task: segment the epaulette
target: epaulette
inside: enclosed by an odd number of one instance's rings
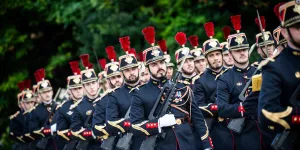
[[[263,66],[265,66],[270,62],[275,62],[275,57],[276,59],[277,55],[278,57],[281,52],[277,52],[279,53],[274,54],[272,57],[268,58],[265,59],[260,62],[257,68],[258,69],[260,70]]]
[[[62,108],[63,104],[67,102],[69,100],[66,100],[61,103],[62,104],[57,105],[56,109],[54,110],[58,110],[61,106]]]
[[[78,105],[82,100],[83,99],[79,100],[70,106],[70,110],[71,110],[78,106]]]
[[[95,99],[93,103],[95,103],[100,100],[105,96],[113,92],[120,87],[117,87],[113,89],[109,89],[104,92],[99,98]]]
[[[202,71],[201,73],[197,75],[192,78],[192,83],[193,85],[195,81],[200,78],[203,73]]]
[[[11,120],[17,116],[20,112],[21,111],[17,111],[17,112],[9,117],[10,121]]]
[[[190,85],[190,82],[183,80],[177,80],[177,82],[182,83],[186,85]]]
[[[226,68],[228,69],[223,70],[216,76],[215,80],[216,80],[223,74],[231,68]]]
[[[139,90],[139,87],[141,87],[145,85],[146,84],[141,84],[143,85],[139,85],[134,88],[133,88],[128,92],[130,93],[136,89]]]

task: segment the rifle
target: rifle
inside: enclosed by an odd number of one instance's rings
[[[294,131],[290,129],[285,129],[282,133],[278,133],[273,140],[271,144],[272,147],[276,150],[288,150],[293,148],[293,145],[296,140],[298,137],[299,136],[297,131]],[[300,105],[298,100],[300,99],[300,86],[299,84],[297,88],[294,92],[290,99],[290,103],[294,106],[298,106]]]
[[[132,143],[132,138],[133,134],[129,132],[126,133],[126,134],[121,137],[117,143],[116,147],[119,149],[126,150],[130,150],[130,147]],[[130,110],[130,106],[128,110],[126,113],[124,118],[126,119],[124,120],[127,120],[131,117],[129,116]]]
[[[84,141],[82,140],[80,141],[79,141],[76,147],[76,150],[87,150],[88,148],[89,140],[84,140]],[[84,123],[83,127],[88,128],[92,127],[91,126],[90,122],[92,118],[94,111],[95,110],[92,110],[91,115],[88,116]],[[84,130],[83,132],[85,132]]]

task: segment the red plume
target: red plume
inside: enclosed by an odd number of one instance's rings
[[[176,36],[175,34],[175,39],[179,45],[184,46],[185,45],[187,40],[186,35],[184,32],[177,32]]]
[[[284,2],[282,2],[280,3],[276,5],[275,5],[273,10],[275,14],[278,18],[280,18],[279,9],[280,6],[286,3]]]
[[[80,56],[80,57],[82,61],[82,63],[84,67],[88,67],[89,63],[89,54],[83,54],[81,55]]]
[[[45,77],[45,69],[43,68],[39,69],[37,71],[42,81]]]
[[[235,30],[239,32],[239,31],[241,28],[241,15],[237,15],[229,17],[231,18],[232,26],[233,24],[234,30]]]
[[[27,80],[22,81],[24,82],[24,89],[30,89],[31,85],[31,80],[29,79]]]
[[[133,54],[136,58],[137,53],[136,55],[136,50],[133,48],[131,48],[128,52],[128,54]]]
[[[144,61],[143,52],[139,52],[141,53],[138,53],[139,59],[139,61],[143,62]]]
[[[157,42],[162,51],[166,54],[167,53],[167,49],[166,40],[161,40]]]
[[[105,69],[106,61],[106,59],[104,58],[100,59],[99,58],[98,62],[100,65],[103,71]]]
[[[155,40],[155,31],[154,27],[150,26],[145,28],[142,30],[142,34],[143,33],[145,39],[150,45],[154,46]]]
[[[74,75],[77,75],[75,74],[79,75],[80,73],[79,65],[79,61],[71,61],[73,62],[69,62],[71,68]]]
[[[262,30],[264,31],[266,26],[265,18],[266,17],[262,16],[260,18],[262,26]],[[255,22],[256,24],[259,28],[260,30],[260,26],[258,18],[255,18]]]
[[[227,39],[230,34],[231,30],[229,26],[226,26],[222,28],[223,33],[225,41],[226,39],[227,41]]]
[[[35,79],[37,83],[42,80],[38,72],[37,71],[34,73]]]
[[[127,37],[123,37],[119,38],[119,41],[123,50],[127,53],[129,51],[130,47],[130,40],[129,36],[125,36]]]
[[[17,85],[21,93],[23,91],[25,87],[24,86],[24,81],[20,82],[17,84]]]
[[[106,51],[108,58],[112,61],[116,61],[117,60],[116,57],[116,52],[114,51],[114,47],[112,46],[108,46],[107,48],[106,46]]]
[[[93,64],[91,63],[89,63],[88,66],[89,69],[93,68]]]
[[[188,38],[190,42],[190,44],[193,46],[191,47],[197,48],[198,44],[199,46],[198,41],[198,37],[196,35],[192,35],[194,36],[191,36]]]
[[[214,30],[214,26],[213,22],[208,22],[204,24],[204,26],[206,33],[209,38],[211,38],[215,35]]]

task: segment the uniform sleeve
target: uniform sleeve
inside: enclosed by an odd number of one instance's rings
[[[201,80],[197,80],[194,85],[195,87],[193,93],[194,91],[194,96],[196,104],[199,106],[206,106],[209,105],[205,102],[206,96],[203,85],[202,84],[200,81]]]
[[[204,149],[212,147],[210,145],[209,136],[209,132],[208,127],[204,119],[204,117],[201,111],[198,107],[195,101],[192,101],[192,105],[191,110],[192,108],[192,114],[191,116],[194,127],[195,129],[198,134],[200,138],[201,136],[202,146]]]
[[[68,125],[67,120],[64,116],[63,113],[63,109],[66,109],[63,107],[61,108],[59,108],[56,112],[56,116],[57,130],[60,131],[67,129],[68,129]]]
[[[115,97],[111,95],[109,95],[106,107],[106,111],[107,111],[106,115],[106,119],[107,121],[106,126],[107,130],[110,135],[115,135],[119,133],[117,132],[121,132],[124,133],[128,130],[130,126],[129,119],[119,118],[119,107],[117,101]]]
[[[108,100],[107,96],[104,97],[96,103],[95,110],[93,114],[92,125],[93,128],[92,129],[95,136],[98,136],[109,135],[107,131],[106,132],[105,121],[105,116],[107,100]]]
[[[138,94],[133,94],[132,99],[130,114],[131,129],[132,133],[136,135],[146,136],[158,134],[159,133],[158,128],[158,119],[148,120],[147,119],[145,116],[144,107],[142,100],[139,96]]]
[[[30,112],[30,116],[29,127],[29,132],[31,132],[41,129],[40,125],[39,124],[39,119],[37,114],[35,110],[34,110]]]
[[[71,120],[71,124],[70,129],[73,131],[71,132],[75,132],[79,130],[83,127],[83,121],[80,115],[80,112],[78,110],[78,106],[75,108],[74,109]]]
[[[239,104],[230,104],[230,96],[228,83],[223,77],[225,76],[221,76],[217,81],[217,95],[216,104],[217,102],[219,116],[223,118],[237,118],[242,117],[240,112],[238,110]]]
[[[284,128],[289,128],[293,126],[292,121],[292,115],[296,115],[296,111],[300,109],[290,106],[283,106],[280,102],[281,96],[281,92],[282,84],[279,74],[275,71],[276,69],[269,65],[264,67],[262,73],[263,73],[262,86],[259,98],[259,115],[258,113],[260,120],[262,126],[266,127],[270,126],[274,127],[275,130],[279,131],[283,129]],[[296,125],[297,127],[297,123],[296,121]],[[284,99],[287,100],[288,102],[288,99]]]

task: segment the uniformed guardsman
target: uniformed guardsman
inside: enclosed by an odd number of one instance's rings
[[[10,137],[14,139],[15,141],[14,145],[12,147],[13,150],[17,150],[22,149],[26,141],[25,141],[23,136],[24,132],[23,133],[24,123],[24,118],[22,114],[24,112],[25,108],[23,103],[21,102],[22,98],[22,93],[24,89],[24,81],[22,81],[17,84],[19,88],[20,92],[17,96],[17,99],[19,110],[15,113],[9,117],[10,121],[9,129],[9,133]]]
[[[82,54],[80,56],[82,63],[85,68],[85,69],[80,72],[83,88],[86,94],[81,100],[79,100],[72,105],[71,106],[70,111],[74,111],[73,112],[71,120],[71,127],[70,125],[71,133],[73,138],[79,141],[76,148],[79,149],[94,149],[99,148],[101,144],[100,140],[95,139],[95,138],[92,133],[92,124],[91,122],[94,109],[93,102],[97,99],[99,98],[99,85],[97,76],[93,68],[93,66],[89,61],[89,55],[87,54]]]
[[[39,78],[38,74],[37,73],[37,72],[34,73],[36,84],[33,85],[32,90],[34,94],[34,96],[36,100],[36,105],[42,102],[41,101],[41,100],[38,93],[37,89],[37,85]]]
[[[168,80],[171,80],[173,76],[174,72],[174,65],[171,61],[171,57],[167,52],[168,49],[166,44],[166,40],[161,40],[157,42],[159,46],[164,53],[165,61],[166,61],[167,71],[167,75],[166,75]]]
[[[221,76],[217,79],[217,97],[216,101],[218,108],[218,113],[222,120],[228,122],[228,125],[224,124],[232,131],[235,144],[235,148],[246,150],[261,149],[262,144],[261,137],[259,132],[257,118],[253,114],[253,110],[256,111],[256,109],[243,104],[243,103],[239,98],[239,96],[247,82],[252,76],[255,70],[255,68],[249,65],[249,45],[245,34],[239,32],[241,28],[241,18],[241,15],[231,16],[231,21],[235,30],[238,33],[229,35],[228,40],[229,46],[229,50],[234,60],[234,67],[231,68]],[[247,95],[252,91],[247,91],[246,94]]]
[[[266,25],[265,21],[265,17],[263,16],[260,17],[262,28],[262,29],[259,28],[261,28],[257,17],[255,20],[255,22],[260,30],[261,32],[257,34],[256,35],[256,41],[257,51],[259,55],[260,55],[262,59],[260,60],[265,59],[269,57],[272,57],[274,52],[275,47],[274,46],[274,40],[272,36],[271,32],[267,31],[265,31]],[[264,36],[263,38],[262,34],[263,32]],[[260,63],[261,61],[257,62]]]
[[[191,36],[187,39],[189,39],[191,46],[192,44],[193,49],[190,51],[194,58],[195,70],[195,71],[197,75],[201,74],[200,75],[206,70],[207,66],[207,61],[203,53],[203,52],[202,48],[198,47],[199,43],[198,45],[198,37],[194,35],[195,36]]]
[[[274,54],[279,53],[285,48],[287,47],[287,41],[283,36],[281,32],[281,28],[282,30],[281,26],[279,26],[273,30],[273,37],[275,41],[276,50],[275,48],[274,53]],[[283,3],[280,3],[274,6],[274,12],[277,17],[279,20],[280,22],[279,15],[279,7],[286,2],[281,2]]]
[[[136,58],[134,54],[131,54],[129,50],[123,49],[127,54],[119,57],[120,70],[123,76],[124,81],[124,85],[117,89],[112,93],[108,96],[108,100],[106,108],[106,118],[107,122],[106,124],[109,134],[115,136],[131,137],[131,143],[126,144],[122,142],[122,138],[117,142],[116,149],[123,149],[127,148],[133,150],[139,150],[141,143],[145,140],[146,136],[132,136],[132,133],[130,133],[130,123],[129,116],[127,116],[130,106],[131,102],[131,97],[134,92],[134,88],[138,88],[139,84],[139,65]],[[122,41],[120,45],[125,45]],[[126,46],[120,46],[124,48]]]
[[[79,63],[80,62],[76,61],[69,62],[69,63],[73,73],[73,75],[67,77],[67,91],[70,96],[70,99],[57,106],[56,111],[57,134],[59,136],[58,140],[60,141],[58,145],[58,149],[61,150],[65,148],[65,150],[68,150],[75,149],[77,144],[77,141],[72,139],[71,136],[70,125],[71,127],[71,120],[73,112],[73,110],[70,110],[71,105],[72,105],[83,98],[83,89],[81,77],[80,73]]]
[[[300,20],[299,21],[300,13],[300,2],[297,0],[295,1],[291,1],[284,4],[279,7],[279,17],[281,21],[281,27],[282,25],[281,33],[287,41],[287,46],[276,58],[274,62],[270,61],[262,70],[262,85],[259,98],[259,107],[258,109],[261,125],[271,129],[286,136],[286,138],[279,136],[277,138],[283,141],[284,145],[276,144],[278,141],[274,140],[275,147],[279,149],[299,149],[300,145],[299,140],[299,117],[298,113],[299,107],[299,101],[300,69]],[[298,138],[293,136],[298,134]]]
[[[157,99],[161,89],[168,80],[166,78],[166,63],[164,60],[163,53],[158,46],[154,46],[155,40],[154,27],[148,27],[143,30],[144,38],[153,46],[143,51],[146,65],[149,69],[151,76],[150,81],[137,89],[135,91],[132,97],[132,100],[130,114],[130,119],[134,135],[148,136],[148,140],[151,137],[157,137],[155,142],[149,146],[154,146],[156,150],[165,149],[195,149],[195,143],[192,129],[189,123],[192,123],[200,137],[203,148],[210,148],[209,135],[203,116],[200,110],[192,99],[192,91],[189,87],[182,84],[178,84],[174,100],[170,104],[169,111],[163,116],[159,118],[149,120],[148,117]],[[142,144],[141,148],[144,149],[150,148]],[[160,102],[157,107],[161,107]],[[180,41],[184,43],[186,42]]]
[[[100,96],[105,93],[108,89],[110,89],[109,83],[107,81],[106,72],[103,70],[105,70],[106,60],[105,58],[101,58],[103,59],[99,59],[98,62],[100,65],[103,71],[101,71],[98,75],[98,79],[101,90],[101,92]]]
[[[145,66],[142,52],[138,53],[139,58],[139,62],[137,63],[139,63],[140,73],[139,80],[140,78],[140,85],[142,85],[146,83],[150,80],[150,76],[149,69],[146,67]]]
[[[199,79],[195,80],[194,87],[195,85],[194,93],[197,104],[205,117],[210,133],[214,145],[214,149],[231,149],[233,148],[231,136],[230,132],[227,128],[223,126],[224,122],[217,122],[218,112],[217,114],[218,109],[215,101],[216,89],[217,85],[216,81],[217,77],[221,75],[225,71],[226,67],[223,67],[223,62],[222,49],[217,39],[213,38],[214,34],[214,24],[211,22],[209,22],[204,25],[206,31],[206,35],[210,38],[203,43],[204,54],[209,66]]]
[[[108,138],[109,134],[107,131],[105,123],[106,123],[106,108],[108,99],[108,95],[112,93],[116,89],[123,85],[123,79],[121,74],[119,70],[119,63],[117,62],[116,53],[113,46],[109,46],[107,47],[106,48],[106,52],[108,57],[111,62],[105,65],[106,77],[108,84],[109,82],[110,89],[105,92],[98,100],[94,102],[95,106],[95,111],[93,115],[93,119],[92,123],[93,131],[94,135],[103,139],[103,143],[101,146],[103,150],[109,146],[112,146],[112,143],[110,143],[106,142],[110,140],[106,139]],[[112,135],[110,138],[113,139]]]
[[[220,43],[220,47],[222,48],[223,62],[223,64],[225,68],[229,68],[233,67],[234,63],[233,59],[231,55],[228,50],[229,50],[228,48],[228,44],[227,40],[229,35],[230,35],[231,30],[229,26],[226,26],[222,28],[223,33],[225,41],[225,42]]]
[[[51,87],[50,81],[45,79],[45,70],[46,69],[42,68],[38,70],[37,70],[39,77],[39,81],[37,85],[38,87],[37,86],[38,93],[41,99],[42,103],[38,104],[30,113],[29,128],[29,132],[34,134],[35,141],[36,140],[38,140],[36,144],[37,148],[44,149],[56,149],[56,145],[54,141],[51,137],[51,129],[50,129],[55,111],[56,105],[52,98],[53,94],[52,85]]]

